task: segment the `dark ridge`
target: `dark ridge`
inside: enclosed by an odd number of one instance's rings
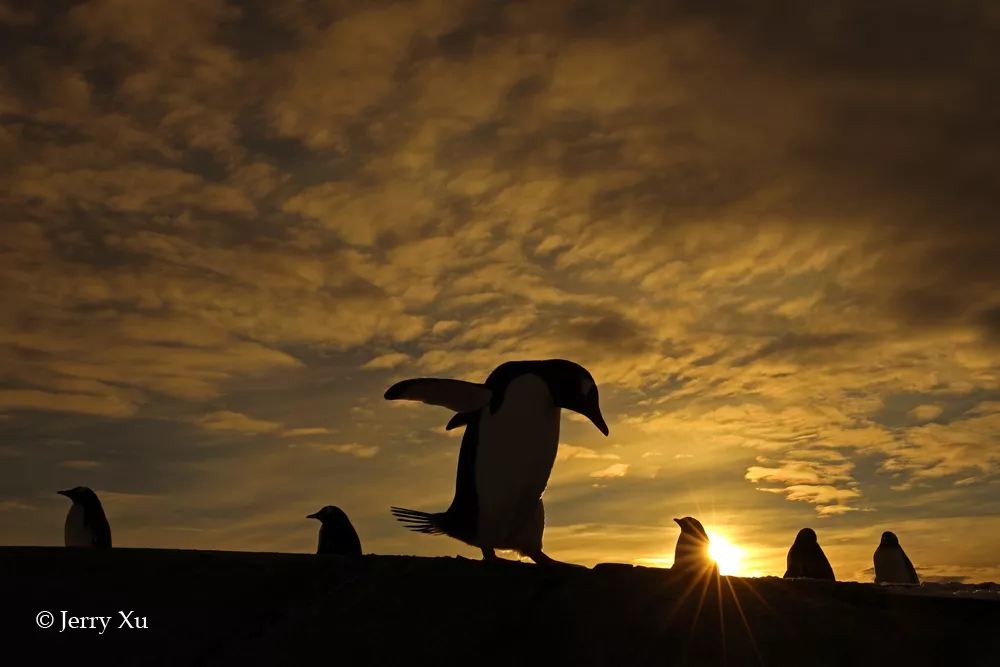
[[[896,593],[870,584],[725,577],[700,583],[665,570],[604,563],[596,568],[556,572],[528,564],[499,568],[468,559],[368,555],[358,559],[298,554],[133,549],[89,550],[45,547],[0,547],[0,588],[5,650],[11,656],[21,647],[34,664],[77,664],[85,654],[112,656],[114,664],[157,665],[512,665],[810,665],[959,665],[973,667],[1000,664],[1000,602],[972,599],[931,598]],[[63,611],[72,616],[112,616],[107,629],[61,629]],[[130,619],[145,618],[147,629],[121,627],[120,612],[131,613]],[[35,619],[43,610],[54,614],[54,628],[40,630]]]

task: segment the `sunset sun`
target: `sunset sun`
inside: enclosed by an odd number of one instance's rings
[[[725,538],[717,535],[710,535],[711,542],[709,550],[709,554],[714,561],[718,564],[720,574],[736,576],[741,574],[741,562],[744,554],[744,550],[738,546],[734,545]]]

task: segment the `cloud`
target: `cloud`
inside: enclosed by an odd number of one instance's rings
[[[787,485],[806,484],[813,484],[823,482],[852,481],[852,477],[848,474],[855,466],[849,462],[832,465],[828,463],[788,460],[783,460],[777,468],[771,468],[760,466],[752,466],[746,471],[745,479],[755,483],[762,480],[783,483]]]
[[[600,348],[611,353],[634,352],[644,352],[652,349],[653,344],[648,333],[644,332],[636,322],[630,321],[619,313],[611,313],[595,318],[576,318],[569,321],[567,334],[573,336],[577,336],[584,345]]]
[[[31,11],[9,6],[7,2],[0,2],[0,24],[5,24],[13,26],[28,26],[33,25],[36,21],[36,17]]]
[[[850,505],[852,501],[859,499],[862,495],[851,474],[855,463],[845,460],[838,452],[826,452],[814,457],[820,461],[807,461],[788,459],[779,461],[777,467],[751,466],[747,470],[744,478],[755,483],[763,481],[783,484],[785,488],[758,488],[758,490],[773,493],[785,493],[787,500],[807,502],[816,505],[817,514],[821,516],[840,514],[859,509]],[[846,483],[851,489],[840,486]]]
[[[340,454],[346,454],[361,459],[372,459],[378,452],[380,447],[376,446],[361,445],[357,443],[337,444],[315,443],[307,443],[306,447],[319,451],[326,452],[334,452]]]
[[[607,467],[591,473],[589,477],[601,479],[606,478],[623,477],[627,474],[630,464],[616,463],[610,465]]]
[[[839,514],[857,509],[846,504],[861,497],[861,492],[856,489],[843,489],[828,485],[793,484],[783,488],[762,488],[758,490],[774,493],[784,493],[788,500],[808,502],[817,506],[816,510],[818,515]]]
[[[281,423],[254,419],[243,414],[230,411],[217,411],[203,416],[197,419],[197,423],[203,428],[215,431],[229,431],[247,434],[253,434],[266,433],[281,428]]]
[[[939,405],[928,404],[918,406],[912,410],[913,416],[919,421],[929,421],[934,419],[941,415],[943,408]]]
[[[38,508],[18,500],[5,500],[0,502],[0,513],[15,511],[33,511]]]
[[[13,409],[23,409],[64,412],[76,412],[85,414],[115,417],[126,417],[136,413],[138,406],[112,387],[107,387],[107,393],[103,395],[49,392],[30,389],[0,389],[0,408]]]
[[[985,340],[993,344],[1000,344],[1000,306],[996,306],[982,311],[978,316],[978,321],[982,329]]]
[[[324,427],[308,427],[306,428],[297,428],[284,431],[281,435],[283,437],[293,437],[328,434],[330,430]]]
[[[893,451],[881,466],[886,471],[909,471],[911,481],[915,482],[961,474],[970,471],[977,471],[985,476],[1000,472],[1000,455],[995,446],[995,435],[1000,425],[1000,410],[995,402],[986,402],[976,405],[960,418],[946,424],[930,423],[905,429],[903,436],[903,446]]]
[[[402,364],[407,363],[410,359],[409,355],[398,353],[390,353],[376,357],[360,366],[364,369],[392,369]]]
[[[580,459],[605,459],[616,460],[622,458],[618,455],[610,452],[602,453],[587,447],[571,445],[572,444],[561,443],[558,450],[556,460],[563,461],[575,458]]]
[[[834,505],[817,505],[816,512],[819,517],[842,515],[850,512],[861,511],[874,511],[869,508],[860,508],[843,504],[836,504]]]
[[[790,333],[781,336],[762,346],[752,355],[752,359],[761,359],[778,356],[791,357],[799,357],[805,361],[811,360],[820,361],[834,350],[845,348],[847,343],[856,343],[860,337],[856,333],[806,334]],[[787,312],[787,303],[776,311],[779,312],[783,309]]]
[[[346,148],[349,144],[348,130],[351,123],[368,108],[392,97],[398,84],[392,72],[404,64],[410,44],[416,39],[432,39],[454,26],[457,18],[445,5],[428,2],[417,2],[349,12],[323,30],[309,30],[297,51],[277,60],[279,86],[267,103],[266,110],[269,121],[280,135],[296,137],[312,148]],[[325,65],[330,62],[339,62],[338,68],[330,68]]]
[[[60,462],[61,467],[79,470],[90,470],[103,467],[103,463],[98,461],[82,460],[71,460],[67,461]]]
[[[161,501],[161,497],[155,494],[147,494],[116,492],[94,488],[96,494],[102,499],[102,503],[130,506],[137,506],[141,507],[149,503],[156,503]]]

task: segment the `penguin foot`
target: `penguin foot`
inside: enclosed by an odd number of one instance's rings
[[[541,550],[526,554],[533,561],[540,566],[557,569],[588,569],[583,566],[579,565],[555,560],[545,554]]]
[[[496,556],[490,558],[484,558],[483,562],[488,565],[496,566],[515,565],[520,564],[520,562],[515,560],[507,559]]]
[[[490,548],[481,548],[484,563],[492,565],[517,565],[521,564],[519,560],[508,559],[497,556],[494,549]]]
[[[522,564],[518,561],[497,557],[496,558],[485,560],[484,561],[487,565],[498,566],[504,566],[517,565]]]

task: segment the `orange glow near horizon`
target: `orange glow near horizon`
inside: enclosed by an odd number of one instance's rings
[[[710,541],[709,554],[719,567],[719,571],[721,575],[744,576],[742,569],[742,560],[745,554],[744,549],[731,543],[727,538],[717,534],[714,535],[710,534]]]

